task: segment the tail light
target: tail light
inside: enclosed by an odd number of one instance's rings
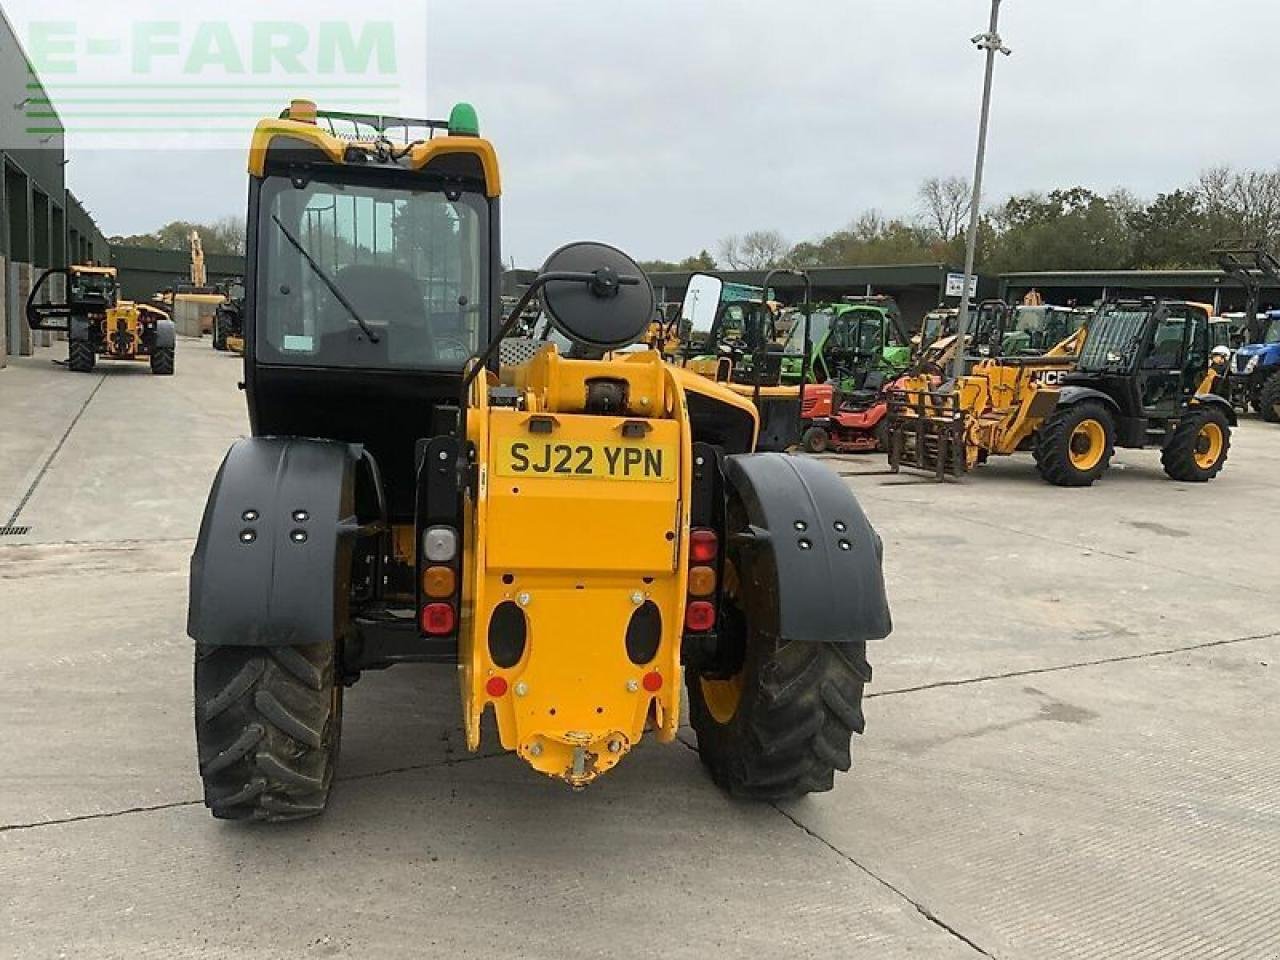
[[[690,562],[696,564],[709,564],[716,559],[718,552],[718,540],[715,532],[709,529],[696,529],[690,532]]]
[[[454,609],[451,604],[442,602],[433,602],[423,607],[421,615],[421,627],[423,632],[431,636],[446,636],[453,633],[456,623],[456,617]]]
[[[456,590],[456,575],[452,567],[442,566],[431,566],[423,573],[423,591],[426,596],[432,599],[442,599],[452,597]]]
[[[714,628],[716,619],[716,610],[714,605],[707,601],[693,601],[687,605],[685,623],[686,631],[694,633],[701,633],[709,631]]]
[[[716,585],[716,577],[715,570],[708,566],[692,567],[689,572],[688,593],[695,597],[709,597],[714,593]]]
[[[449,527],[435,526],[427,529],[423,532],[422,543],[423,553],[427,561],[433,564],[441,564],[453,562],[457,554],[458,538],[456,531]]]

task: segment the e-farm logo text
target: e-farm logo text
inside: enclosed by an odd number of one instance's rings
[[[420,67],[425,61],[425,3],[366,1],[364,7],[384,7],[363,18],[281,19],[274,3],[271,19],[242,17],[227,20],[117,19],[94,17],[47,17],[29,20],[23,33],[30,66],[25,103],[26,134],[40,140],[63,133],[95,146],[115,136],[131,144],[144,135],[198,134],[204,137],[225,133],[243,143],[248,127],[262,117],[276,114],[294,98],[314,99],[323,108],[372,115],[408,115],[424,93]]]

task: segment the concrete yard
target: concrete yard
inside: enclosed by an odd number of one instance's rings
[[[734,804],[709,782],[691,745],[648,743],[585,793],[575,794],[495,750],[472,757],[461,741],[455,678],[450,668],[403,668],[366,677],[348,693],[339,782],[325,817],[284,828],[217,823],[201,805],[191,718],[191,642],[185,635],[187,563],[211,479],[229,443],[247,430],[238,359],[211,351],[208,341],[180,340],[175,378],[152,378],[145,365],[101,365],[89,376],[55,367],[62,343],[0,370],[0,522],[31,528],[0,541],[0,957],[470,957],[1033,958],[1280,957],[1280,468],[1280,427],[1243,422],[1222,478],[1204,487],[1166,481],[1156,453],[1119,451],[1115,469],[1095,489],[1067,491],[1043,485],[1028,458],[1006,460],[950,485],[882,473],[882,457],[829,459],[853,486],[884,539],[896,633],[871,651],[876,676],[853,771],[832,792],[780,807]]]

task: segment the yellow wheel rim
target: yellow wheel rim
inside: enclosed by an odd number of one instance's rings
[[[744,684],[742,672],[726,680],[713,680],[703,677],[699,678],[702,696],[708,711],[717,723],[722,725],[727,724],[733,719],[739,707]]]
[[[699,685],[703,701],[712,717],[718,724],[727,725],[736,714],[740,704],[744,685],[744,671],[740,671],[728,679],[721,680],[699,677]],[[735,597],[739,588],[739,583],[736,568],[730,560],[726,559],[723,575],[723,592],[728,597]]]
[[[1074,468],[1081,471],[1087,471],[1096,467],[1104,456],[1106,444],[1106,435],[1102,424],[1096,420],[1087,419],[1080,422],[1072,432],[1069,448],[1070,461]]]
[[[1196,466],[1203,470],[1212,469],[1218,462],[1222,455],[1225,444],[1225,436],[1221,426],[1216,423],[1211,422],[1205,424],[1197,436],[1194,455]]]

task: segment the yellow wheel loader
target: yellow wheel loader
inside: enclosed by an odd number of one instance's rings
[[[928,374],[902,380],[890,394],[890,469],[906,467],[929,471],[939,479],[968,472],[991,458],[1029,450],[1043,479],[1057,486],[1090,486],[1107,471],[1116,446],[1128,448],[1160,447],[1164,470],[1174,480],[1202,483],[1215,477],[1225,465],[1236,416],[1230,404],[1214,390],[1222,368],[1211,357],[1208,313],[1201,304],[1150,299],[1108,303],[1087,323],[1043,357],[1009,357],[979,362],[970,374],[949,382]]]
[[[26,316],[31,329],[60,331],[68,334],[68,368],[74,372],[91,372],[99,359],[149,362],[152,374],[173,375],[175,367],[175,327],[165,313],[153,307],[120,299],[116,268],[91,265],[74,265],[64,269],[46,270],[37,280],[26,302]],[[61,302],[47,301],[45,291],[54,276],[66,278]]]
[[[669,743],[679,730],[683,679],[701,757],[718,783],[736,795],[774,800],[831,788],[835,772],[849,769],[851,735],[863,731],[862,692],[871,675],[865,644],[891,632],[878,539],[846,484],[818,462],[754,451],[759,420],[749,398],[665,362],[657,351],[616,352],[641,338],[654,314],[654,290],[632,259],[602,243],[572,243],[553,254],[505,322],[500,304],[499,166],[468,104],[456,106],[447,122],[320,113],[309,101],[296,104],[257,127],[250,156],[249,233],[244,321],[246,393],[253,435],[234,444],[213,482],[191,565],[188,633],[195,641],[195,726],[205,803],[218,818],[288,820],[320,813],[334,781],[344,689],[367,671],[410,662],[457,665],[462,727],[471,750],[480,746],[483,716],[492,715],[501,744],[537,771],[580,789],[622,762],[647,733]],[[543,341],[522,362],[504,366],[510,334],[536,296],[566,347]],[[362,138],[339,137],[328,127],[335,116],[359,126]],[[389,130],[422,129],[421,139],[392,142]]]

